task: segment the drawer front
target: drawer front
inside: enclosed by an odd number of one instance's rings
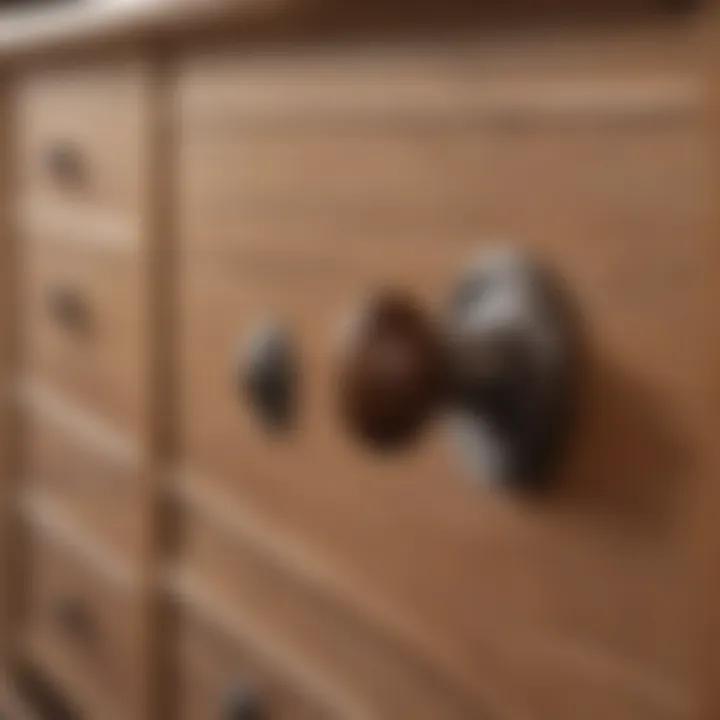
[[[31,536],[29,560],[30,585],[26,619],[25,641],[33,657],[38,658],[55,678],[78,685],[62,689],[77,703],[105,707],[108,714],[132,717],[138,703],[141,684],[140,641],[140,614],[132,590],[115,584],[117,578],[107,579],[99,574],[69,547],[59,545],[54,540],[39,534]]]
[[[212,611],[185,604],[180,607],[178,631],[178,672],[174,686],[177,690],[176,706],[178,720],[221,720],[225,718],[266,717],[276,720],[328,720],[339,716],[295,681],[285,676],[274,661],[244,642],[242,638],[228,632],[222,621],[212,615]]]
[[[137,560],[141,554],[145,535],[143,524],[143,495],[139,469],[139,459],[133,449],[107,432],[101,430],[95,418],[88,418],[72,410],[48,394],[27,392],[23,397],[26,408],[23,419],[24,434],[21,459],[25,490],[61,508],[72,520],[88,530],[102,544],[120,556]]]
[[[542,717],[685,718],[692,704],[688,568],[683,564],[687,504],[704,476],[698,432],[707,419],[703,406],[704,350],[711,328],[703,307],[709,252],[701,232],[706,182],[693,78],[664,75],[656,83],[607,75],[499,83],[492,93],[475,66],[421,61],[367,63],[275,56],[264,65],[225,58],[188,68],[181,84],[180,222],[182,289],[181,359],[183,460],[187,472],[248,506],[250,515],[266,518],[288,532],[288,563],[296,541],[333,569],[328,581],[355,588],[349,601],[362,608],[368,597],[387,617],[400,618],[432,653],[496,708]],[[382,287],[409,289],[426,308],[442,308],[458,272],[499,238],[539,256],[570,287],[589,347],[589,363],[582,376],[583,408],[569,458],[546,498],[533,502],[479,483],[438,423],[405,452],[390,456],[373,452],[350,437],[337,413],[337,336],[349,310],[363,297]],[[300,412],[295,429],[282,435],[266,431],[238,384],[237,356],[267,317],[285,325],[300,354]]]
[[[114,230],[136,222],[145,197],[147,114],[147,81],[144,68],[135,61],[119,64],[97,65],[88,69],[71,68],[46,71],[21,77],[18,88],[20,197],[28,220],[43,223],[59,230],[57,218],[66,219],[69,212],[84,212],[99,221],[95,224]]]
[[[23,245],[24,274],[22,278],[24,306],[23,342],[26,372],[32,380],[44,384],[123,433],[136,435],[143,424],[143,390],[144,314],[141,263],[134,254],[110,251],[100,246],[93,247],[32,239]]]
[[[291,539],[285,530],[253,515],[252,510],[196,483],[185,481],[180,494],[182,537],[179,554],[180,566],[175,592],[187,606],[197,605],[248,642],[263,657],[286,672],[298,686],[334,710],[330,717],[347,718],[473,718],[478,715],[471,698],[453,673],[454,665],[439,663],[420,639],[388,617],[382,608],[365,597],[355,597],[351,586],[344,584],[329,566],[322,565],[303,542],[294,542],[292,559],[283,553]],[[483,697],[483,712],[491,713],[492,701]]]

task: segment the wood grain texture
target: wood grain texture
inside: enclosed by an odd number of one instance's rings
[[[143,617],[142,650],[139,660],[144,681],[144,699],[140,716],[150,719],[170,716],[168,707],[174,647],[169,628],[170,619],[165,595],[158,580],[173,549],[174,517],[166,492],[170,467],[175,453],[177,401],[175,367],[175,334],[177,330],[175,291],[177,277],[174,233],[176,224],[175,193],[177,153],[176,68],[167,56],[156,54],[149,58],[147,105],[148,191],[143,210],[144,261],[141,287],[148,300],[144,340],[147,351],[145,375],[148,392],[145,398],[148,422],[143,440],[145,480],[142,513],[145,528],[142,537],[144,549],[141,567],[143,579]]]
[[[351,577],[324,563],[305,542],[280,526],[271,524],[242,504],[216,492],[197,479],[185,478],[178,488],[182,526],[178,581],[170,587],[182,599],[208,606],[204,611],[231,635],[233,624],[252,637],[258,654],[289,654],[288,661],[308,688],[336,698],[340,717],[437,717],[440,713],[453,717],[475,717],[474,702],[481,697],[484,716],[495,717],[498,712],[486,682],[476,675],[468,679],[451,659],[439,657],[401,614],[393,617],[369,589],[353,584]]]
[[[525,0],[479,3],[469,0],[373,0],[357,3],[338,2],[333,0],[191,0],[150,0],[140,3],[93,3],[47,10],[42,12],[6,13],[0,18],[0,60],[12,64],[62,55],[74,55],[117,47],[136,46],[148,40],[160,43],[196,41],[212,42],[218,35],[255,39],[261,36],[307,38],[349,36],[428,35],[462,34],[472,27],[492,38],[498,29],[522,29],[530,35],[572,27],[572,35],[579,29],[596,28],[602,32],[612,25],[614,33],[626,31],[634,35],[643,34],[648,27],[680,38],[693,28],[697,15],[695,3],[670,4],[656,0],[586,0],[580,4],[567,0],[547,0],[541,4]],[[675,46],[671,43],[665,46],[669,52]]]
[[[46,665],[62,678],[75,677],[79,681],[67,689],[81,703],[91,697],[102,698],[106,717],[133,716],[138,706],[140,681],[136,659],[140,617],[136,598],[130,588],[111,582],[107,575],[101,575],[75,553],[64,548],[58,536],[46,536],[39,526],[35,526],[31,541],[30,560],[32,566],[26,628],[22,643],[42,654]],[[68,617],[67,607],[74,612]]]
[[[11,390],[17,359],[17,331],[16,301],[17,279],[15,271],[16,251],[15,236],[10,209],[14,201],[12,175],[14,156],[11,150],[12,143],[13,111],[9,96],[9,79],[4,73],[0,78],[0,152],[5,159],[0,176],[0,204],[3,220],[0,229],[0,674],[6,675],[10,654],[14,616],[13,593],[15,570],[14,513],[16,456],[16,418],[11,398]]]
[[[139,563],[145,551],[142,514],[143,490],[140,473],[139,459],[133,447],[126,447],[122,438],[116,440],[109,431],[105,436],[94,417],[69,415],[65,404],[37,390],[24,396],[23,426],[24,430],[20,462],[23,469],[23,492],[37,494],[64,509],[82,526],[90,529],[93,539],[131,562]]]
[[[133,53],[121,58],[103,59],[87,66],[69,65],[32,71],[19,77],[16,101],[22,123],[16,140],[20,149],[19,198],[15,207],[23,239],[20,264],[23,361],[16,386],[26,422],[22,439],[23,498],[34,524],[49,532],[48,548],[60,545],[67,558],[47,581],[47,594],[56,586],[87,594],[107,638],[107,668],[102,668],[102,657],[76,658],[31,617],[24,644],[43,657],[73,698],[78,694],[90,716],[149,717],[154,618],[151,612],[156,519],[150,462],[155,448],[156,344],[165,344],[156,322],[155,297],[163,292],[156,280],[159,264],[156,214],[157,154],[159,91],[145,61]],[[70,147],[81,163],[57,174],[46,164],[46,153],[57,147]],[[95,593],[97,567],[134,598],[113,600],[100,577]],[[31,574],[42,572],[43,553],[33,551],[27,561]],[[101,676],[91,674],[93,660]],[[83,575],[88,559],[93,570]],[[67,669],[56,665],[75,663]]]
[[[717,510],[720,500],[719,486],[717,480],[720,475],[720,455],[717,441],[718,413],[720,394],[720,349],[717,332],[708,338],[712,348],[707,352],[704,371],[708,388],[707,400],[710,417],[704,428],[708,463],[715,468],[697,492],[694,510],[694,528],[688,553],[692,560],[700,590],[696,609],[698,620],[696,651],[696,671],[700,682],[706,690],[703,694],[698,717],[711,720],[720,714],[720,693],[717,680],[720,675],[720,655],[718,651],[720,635],[720,615],[718,603],[720,587],[720,537],[718,533]],[[717,316],[717,293],[720,264],[717,239],[720,226],[720,44],[720,6],[716,3],[708,3],[705,7],[703,32],[701,37],[703,54],[703,74],[706,85],[704,109],[704,127],[707,153],[711,167],[710,176],[710,192],[712,201],[708,209],[706,227],[710,252],[708,264],[715,279],[706,289],[706,302],[703,310],[710,316]]]
[[[116,705],[108,703],[106,696],[87,680],[86,676],[75,667],[68,664],[66,658],[56,647],[36,638],[27,638],[20,643],[17,655],[22,661],[44,676],[45,682],[50,684],[55,688],[61,688],[63,695],[71,698],[72,713],[82,712],[102,720],[121,720],[124,716],[123,710]]]
[[[297,56],[263,65],[255,83],[242,84],[244,64],[239,62],[232,92],[219,91],[216,125],[198,124],[192,100],[202,94],[209,66],[230,78],[228,57],[187,72],[181,159],[182,464],[307,544],[316,555],[413,628],[436,653],[492,687],[492,704],[510,717],[684,718],[694,710],[697,696],[691,669],[691,598],[687,566],[688,506],[694,487],[707,476],[697,432],[708,420],[699,360],[711,329],[698,311],[708,279],[708,244],[699,229],[708,189],[696,110],[690,105],[669,124],[642,117],[634,122],[588,123],[560,113],[543,123],[423,123],[421,107],[416,125],[368,122],[363,103],[381,120],[404,100],[392,100],[392,63],[357,75],[362,100],[337,90],[332,64]],[[409,289],[436,309],[465,262],[499,238],[537,253],[566,280],[577,301],[591,349],[577,441],[552,497],[534,505],[478,487],[437,428],[410,451],[394,458],[376,457],[344,435],[335,413],[333,346],[344,315],[365,293],[387,285]],[[303,415],[298,431],[284,439],[267,437],[233,387],[233,361],[254,326],[271,316],[292,328],[302,356]],[[430,96],[434,81],[421,61],[413,82]],[[252,122],[275,112],[278,97],[290,122]],[[328,108],[344,121],[326,123]]]
[[[146,76],[141,63],[135,60],[122,60],[114,62],[99,62],[87,67],[60,67],[22,76],[18,90],[19,138],[19,190],[23,201],[31,202],[38,212],[53,212],[56,207],[72,209],[81,216],[84,212],[104,215],[106,224],[137,222],[149,179],[145,166],[148,161],[145,143]],[[65,163],[60,169],[53,161],[58,151],[64,153]],[[63,232],[61,224],[55,232]]]
[[[689,52],[663,55],[661,41],[642,42],[635,36],[585,38],[582,34],[572,38],[534,38],[490,44],[466,39],[453,44],[423,43],[379,43],[370,50],[349,52],[341,47],[327,47],[314,51],[280,43],[263,46],[248,54],[239,52],[192,54],[182,62],[183,92],[179,97],[185,123],[222,131],[235,127],[280,127],[297,130],[305,123],[366,127],[373,125],[486,125],[556,123],[588,123],[670,121],[697,108],[701,91],[700,78],[691,71],[697,62]],[[289,66],[288,57],[295,54],[299,62]]]
[[[238,613],[236,608],[219,610],[216,603],[207,600],[208,592],[205,584],[195,587],[185,581],[176,585],[178,608],[177,616],[176,697],[177,718],[185,720],[201,720],[222,715],[227,710],[231,696],[244,691],[252,695],[260,712],[279,719],[317,720],[341,717],[362,717],[345,698],[338,699],[335,685],[324,698],[322,681],[318,682],[306,658],[292,659],[292,649],[284,645],[269,648],[255,639],[262,631],[256,627],[248,631],[236,630]]]
[[[68,402],[78,404],[129,437],[139,439],[146,424],[144,400],[146,390],[143,373],[146,361],[144,325],[148,318],[139,257],[131,253],[111,252],[100,246],[92,248],[31,238],[23,244],[22,308],[25,318],[22,333],[22,348],[25,358],[23,374],[47,383],[55,391],[65,395]],[[80,307],[77,319],[65,316],[56,303],[68,293]]]
[[[25,515],[30,519],[30,604],[23,648],[96,718],[167,718],[162,693],[175,689],[180,718],[209,718],[238,667],[259,680],[279,717],[447,718],[669,720],[690,717],[701,694],[693,663],[695,588],[687,554],[691,513],[712,482],[701,431],[710,426],[705,362],[714,322],[701,312],[712,273],[708,241],[697,229],[708,200],[699,115],[705,85],[696,73],[693,13],[657,16],[655,2],[575,4],[558,0],[531,9],[531,3],[236,2],[110,10],[89,7],[0,26],[0,60],[18,69],[19,198],[9,201],[24,238],[20,262],[0,251],[23,284],[23,306],[5,308],[23,327],[24,367],[5,366],[25,412],[24,458]],[[335,342],[347,311],[368,292],[385,285],[405,287],[436,309],[465,261],[496,237],[527,246],[566,278],[578,301],[592,347],[583,415],[574,450],[552,496],[536,506],[477,487],[438,426],[403,456],[376,457],[344,435],[335,409]],[[234,362],[251,328],[269,315],[287,321],[302,352],[302,415],[297,434],[270,441],[235,392]],[[76,591],[99,616],[100,654],[78,653],[47,626],[50,597]],[[44,289],[57,284],[78,288],[91,305],[94,334],[61,331],[44,311]],[[85,168],[79,182],[59,182],[47,172],[43,155],[58,142],[77,146]],[[174,636],[157,586],[174,549],[173,530],[180,530],[179,576],[169,589],[180,605]],[[418,35],[403,48],[390,41],[366,54],[346,49],[360,38],[394,39]],[[181,513],[177,524],[164,490],[176,461]],[[236,53],[197,52],[221,36],[236,42]],[[82,51],[58,69],[51,52]],[[451,41],[425,43],[418,36],[448,33]]]

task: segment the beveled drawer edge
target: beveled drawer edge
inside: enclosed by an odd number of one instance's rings
[[[28,197],[19,204],[19,231],[29,240],[40,236],[44,242],[59,239],[92,248],[105,249],[116,251],[135,251],[141,246],[142,224],[140,218],[126,218],[122,213],[103,210],[85,205],[79,206]]]
[[[142,464],[141,453],[137,445],[124,434],[116,430],[111,424],[98,415],[90,413],[75,405],[70,400],[41,382],[34,379],[24,378],[19,380],[15,388],[15,395],[21,409],[26,409],[43,417],[87,444],[96,446],[106,455],[137,470]]]
[[[348,573],[328,564],[322,552],[310,547],[306,541],[272,524],[248,507],[243,507],[238,499],[223,496],[186,467],[176,472],[176,482],[170,487],[179,502],[187,504],[216,523],[238,541],[252,548],[255,553],[290,577],[310,595],[318,597],[351,624],[383,646],[392,648],[391,652],[420,675],[430,678],[452,696],[469,707],[482,708],[490,714],[507,712],[507,698],[498,696],[495,688],[457,661],[456,656],[434,637],[422,632],[421,626],[370,593],[367,586],[353,579]]]
[[[488,124],[499,129],[551,124],[581,124],[604,125],[661,123],[672,124],[687,122],[701,116],[703,95],[701,79],[689,74],[659,78],[615,79],[599,78],[483,81],[472,77],[438,78],[411,75],[398,84],[378,82],[384,77],[378,68],[376,76],[357,78],[337,73],[330,78],[319,76],[324,83],[303,85],[300,93],[292,77],[243,77],[232,96],[189,90],[182,107],[183,124],[189,130],[249,126],[263,131],[279,127],[297,127],[303,124],[340,124],[344,127],[409,123],[420,125],[444,124],[465,127]],[[186,137],[193,140],[191,131]]]
[[[291,680],[301,691],[307,689],[309,697],[318,699],[322,704],[339,713],[338,717],[357,720],[366,720],[377,716],[377,712],[368,707],[365,699],[361,700],[338,682],[325,680],[325,673],[308,662],[307,658],[297,656],[279,637],[275,637],[271,628],[244,614],[235,612],[188,573],[180,571],[168,571],[166,584],[180,603],[188,606],[205,620],[216,624],[227,637],[249,647],[272,667],[278,668],[280,674]]]
[[[19,497],[19,505],[21,514],[34,530],[49,541],[61,547],[93,572],[118,589],[129,595],[140,594],[142,577],[140,569],[135,567],[130,561],[104,547],[101,543],[75,523],[68,513],[59,508],[56,504],[43,499],[37,492],[26,492]]]
[[[101,717],[116,720],[120,720],[120,716],[108,710],[108,700],[94,689],[91,683],[86,681],[81,673],[69,666],[67,662],[50,644],[39,639],[34,634],[30,633],[21,640],[19,651],[23,660],[38,667],[44,672],[67,693],[72,701],[78,704],[89,713],[89,717]]]
[[[287,532],[235,498],[229,497],[184,467],[176,475],[176,484],[169,487],[179,500],[221,527],[224,532],[290,578],[309,595],[317,597],[351,625],[359,628],[376,643],[391,649],[393,655],[440,684],[457,699],[494,716],[502,717],[508,713],[510,700],[505,687],[492,686],[468,669],[473,665],[454,655],[433,635],[422,632],[421,625],[368,592],[367,585],[355,581],[346,570],[330,565],[322,552],[313,548],[305,539]],[[557,645],[557,636],[545,633],[531,637],[523,634],[507,638],[509,643],[520,642],[525,650],[533,646],[539,659],[564,656],[567,666],[577,667],[578,648],[585,654],[584,669],[606,678],[610,685],[665,710],[670,708],[682,718],[694,705],[691,688],[663,674],[644,670],[641,666],[602,652],[602,648],[594,648],[588,661],[587,646]],[[513,709],[522,714],[520,706]]]

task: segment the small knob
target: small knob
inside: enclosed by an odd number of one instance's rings
[[[439,398],[442,381],[442,365],[438,334],[433,322],[411,297],[397,292],[379,292],[361,308],[348,327],[340,358],[338,376],[339,407],[342,418],[352,432],[377,448],[394,448],[407,443],[417,436],[434,410]]]
[[[74,184],[80,182],[84,174],[84,167],[81,152],[76,146],[67,141],[59,141],[48,149],[46,156],[46,163],[48,170],[53,177],[62,182]]]
[[[286,431],[295,421],[297,410],[298,360],[296,350],[289,332],[277,322],[272,321],[261,325],[252,333],[248,342],[241,347],[236,372],[236,384],[241,393],[247,396],[259,420],[269,431]]]
[[[46,302],[50,315],[67,328],[79,329],[88,325],[89,321],[89,310],[81,294],[73,288],[65,286],[52,286],[46,292]]]
[[[220,716],[220,720],[265,720],[267,716],[262,708],[258,694],[243,685],[237,685],[229,691],[223,701]]]

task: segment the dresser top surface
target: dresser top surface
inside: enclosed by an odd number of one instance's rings
[[[533,38],[541,35],[577,37],[577,27],[581,26],[595,35],[638,36],[645,45],[649,36],[655,47],[693,40],[697,13],[684,2],[681,8],[667,10],[668,4],[655,0],[633,0],[624,3],[587,0],[583,3],[555,0],[538,4],[528,0],[473,2],[469,0],[401,0],[348,3],[335,0],[88,0],[38,9],[0,11],[0,62],[10,62],[87,49],[105,49],[118,45],[214,36],[232,30],[250,37],[279,29],[285,35],[308,38],[334,38],[407,35],[439,38],[480,33],[497,41],[507,29],[522,40],[528,29]]]

